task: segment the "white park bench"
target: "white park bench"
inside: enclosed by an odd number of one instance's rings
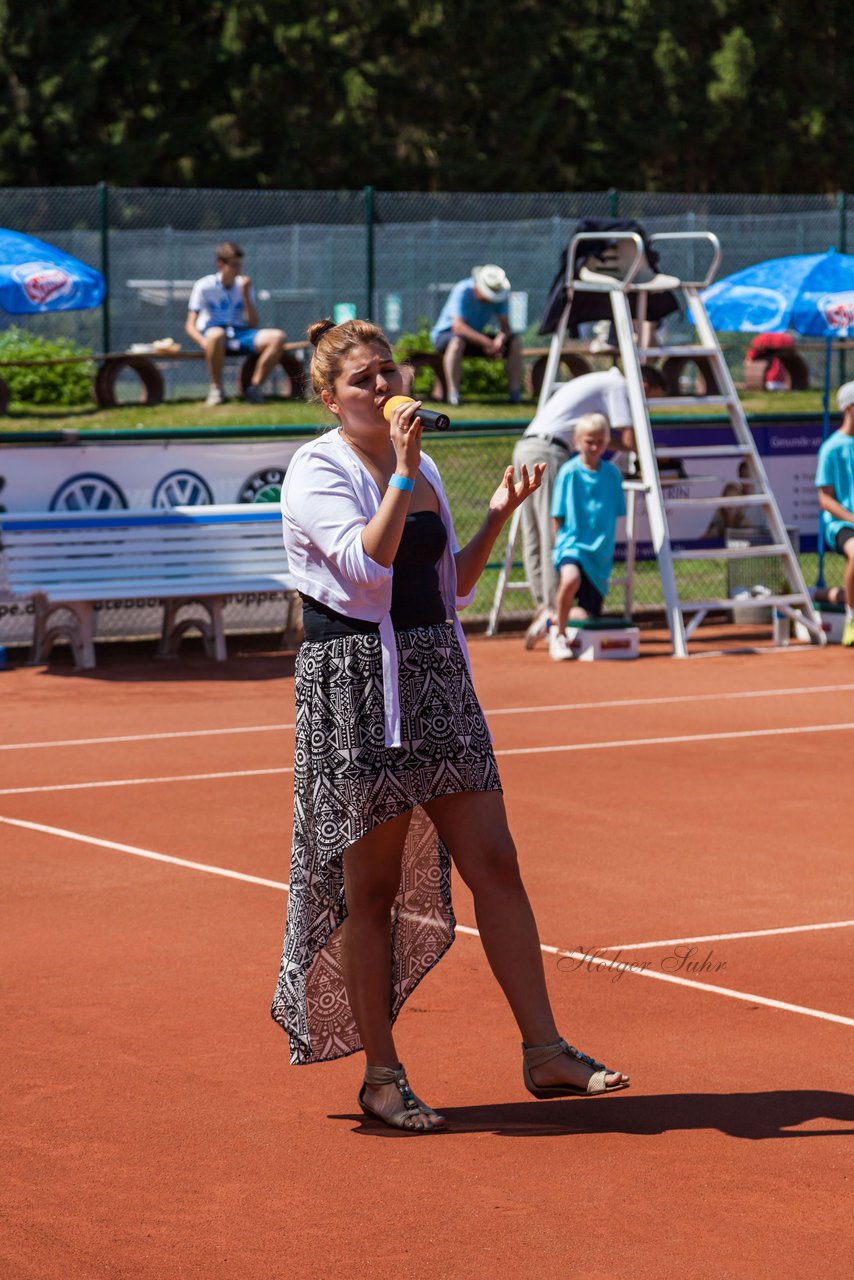
[[[31,663],[44,663],[57,639],[70,642],[78,669],[95,667],[94,622],[96,602],[157,600],[164,606],[159,656],[174,656],[186,630],[200,630],[208,655],[221,662],[227,655],[222,613],[227,597],[240,593],[285,593],[285,641],[293,639],[299,616],[299,598],[288,573],[278,505],[261,503],[126,511],[0,513],[0,598],[14,601],[33,600],[35,620]],[[179,619],[179,611],[186,605],[197,606],[196,615]]]

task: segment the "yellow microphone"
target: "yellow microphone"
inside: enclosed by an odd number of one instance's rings
[[[450,427],[450,420],[448,416],[442,413],[429,410],[420,407],[416,415],[421,419],[422,428],[426,430],[447,431]],[[414,403],[413,397],[401,395],[389,397],[383,407],[383,415],[390,424],[393,411],[399,406]]]

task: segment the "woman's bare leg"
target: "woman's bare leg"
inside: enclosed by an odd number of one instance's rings
[[[519,871],[515,848],[507,823],[501,792],[473,792],[437,798],[424,806],[452,857],[459,872],[473,894],[477,924],[489,964],[506,997],[526,1045],[539,1045],[557,1042],[559,1035],[548,996],[538,933],[534,917]],[[593,1070],[565,1055],[531,1072],[536,1084],[585,1084]],[[607,1077],[609,1085],[621,1079],[621,1072],[613,1072]]]
[[[397,1068],[399,1063],[390,1025],[391,965],[391,910],[400,885],[402,855],[412,813],[407,813],[382,825],[348,847],[344,855],[344,881],[348,915],[342,929],[341,961],[348,998],[369,1065]],[[396,1085],[365,1086],[365,1103],[375,1111],[400,1110],[400,1097]],[[416,1117],[416,1127],[426,1127],[428,1118],[439,1128],[442,1117],[430,1111],[423,1119]]]

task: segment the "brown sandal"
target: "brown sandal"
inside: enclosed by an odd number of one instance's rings
[[[416,1133],[446,1132],[447,1128],[443,1117],[439,1117],[441,1124],[437,1124],[428,1118],[432,1110],[413,1094],[401,1063],[397,1069],[367,1064],[363,1084],[358,1097],[359,1106],[366,1115],[394,1128]],[[396,1084],[402,1103],[402,1108],[384,1113],[369,1107],[364,1100],[365,1086],[381,1086]],[[425,1116],[424,1123],[416,1123],[419,1116]]]
[[[628,1080],[610,1084],[606,1082],[607,1075],[616,1073],[611,1071],[601,1063],[570,1045],[563,1038],[552,1044],[537,1046],[526,1046],[523,1042],[523,1080],[526,1088],[535,1097],[543,1099],[577,1095],[586,1096],[615,1091],[629,1087]],[[574,1059],[594,1069],[585,1086],[573,1086],[568,1084],[551,1086],[537,1086],[532,1079],[529,1069],[541,1066],[566,1053]]]

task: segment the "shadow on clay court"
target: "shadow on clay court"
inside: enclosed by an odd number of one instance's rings
[[[293,650],[276,651],[275,644],[266,636],[266,647],[260,639],[246,636],[230,638],[228,660],[218,662],[206,656],[201,645],[188,640],[177,659],[158,659],[155,644],[117,642],[99,646],[97,653],[97,666],[90,670],[76,670],[70,650],[63,648],[51,655],[49,663],[39,669],[42,676],[120,684],[159,684],[205,682],[236,683],[256,682],[293,677],[296,654]],[[24,661],[14,663],[23,667]]]
[[[63,644],[54,649],[47,663],[39,669],[42,675],[120,684],[148,683],[155,684],[207,681],[227,683],[252,682],[293,677],[297,650],[283,647],[281,633],[256,633],[228,636],[228,659],[218,663],[205,654],[201,639],[193,633],[184,639],[177,657],[165,660],[157,658],[157,640],[121,640],[96,642],[97,666],[90,670],[75,669],[71,647]],[[724,628],[707,627],[692,641],[692,656],[742,656],[768,650],[769,641],[767,631],[731,626]],[[666,628],[642,630],[641,659],[672,657],[672,645]],[[506,635],[504,646],[495,649],[510,664],[518,658],[514,639],[522,640],[520,632],[518,637]],[[6,654],[9,667],[26,667],[28,650],[17,646]],[[790,651],[809,650],[808,644],[791,644]],[[479,636],[483,625],[465,629],[472,635]],[[545,650],[538,655],[545,660]]]
[[[604,1097],[539,1103],[512,1103],[486,1106],[438,1109],[448,1122],[449,1131],[458,1134],[488,1132],[507,1137],[554,1137],[584,1133],[611,1132],[650,1136],[677,1130],[716,1129],[729,1136],[751,1140],[813,1138],[854,1133],[854,1095],[823,1091],[790,1090],[766,1092],[721,1094],[680,1094],[634,1097],[623,1095],[605,1101]],[[404,1138],[410,1136],[354,1114],[329,1116],[329,1118],[359,1123],[353,1131],[361,1136]],[[802,1129],[798,1127],[821,1121],[821,1127]]]

